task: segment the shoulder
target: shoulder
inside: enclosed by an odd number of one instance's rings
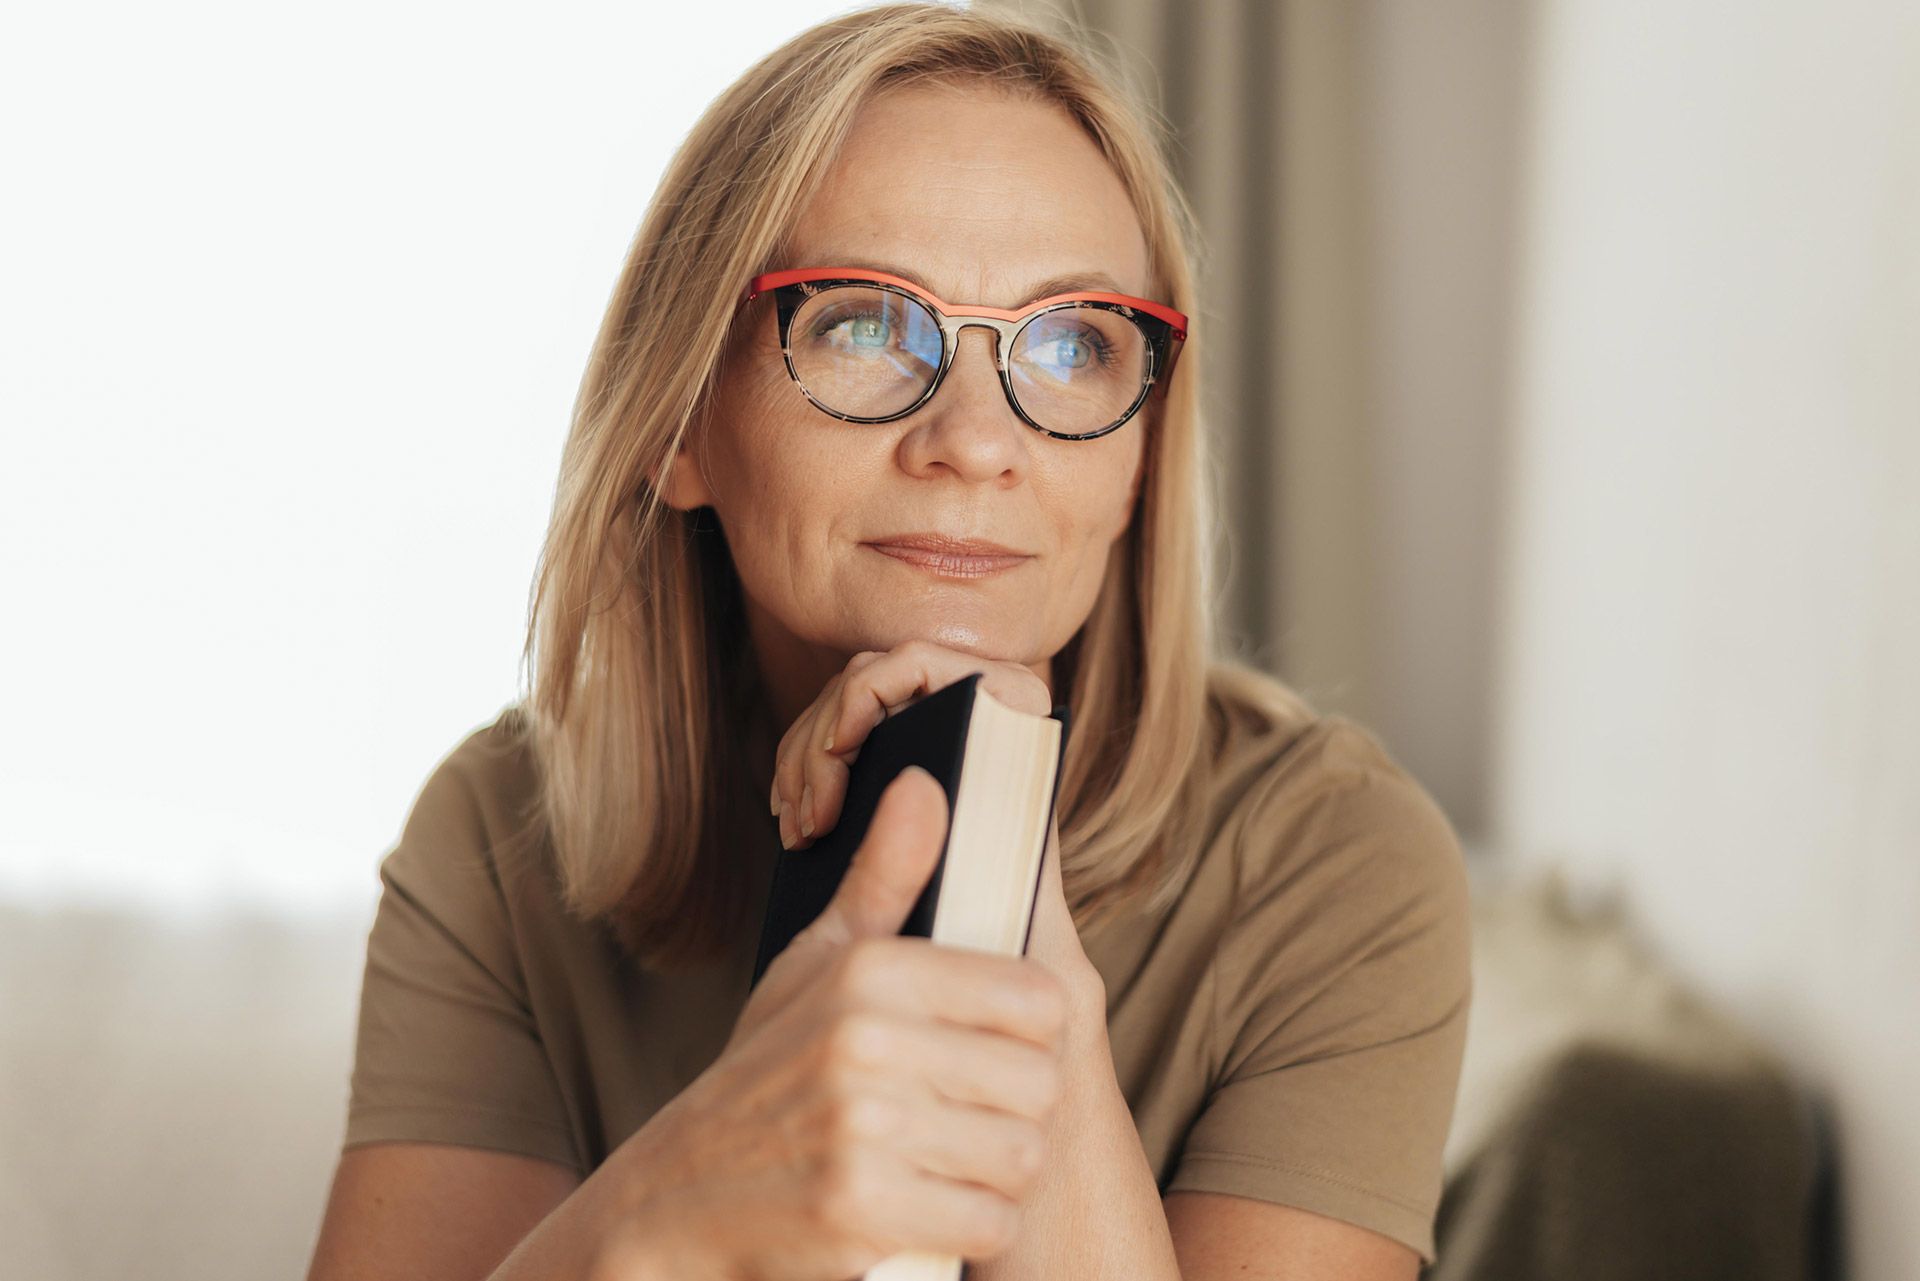
[[[444,778],[482,794],[495,795],[526,791],[533,780],[533,757],[527,717],[521,704],[515,703],[503,708],[494,718],[462,734],[436,764],[428,782]]]
[[[1320,716],[1305,697],[1273,675],[1236,662],[1216,661],[1209,664],[1206,677],[1206,705],[1211,763],[1216,774],[1234,774],[1257,758],[1278,752],[1313,726]]]
[[[1234,662],[1216,661],[1208,665],[1206,680],[1206,751],[1198,758],[1205,771],[1209,814],[1209,845],[1220,835],[1223,823],[1245,802],[1264,776],[1312,730],[1319,716],[1307,700],[1286,684],[1265,672]]]
[[[1236,865],[1236,899],[1243,913],[1284,890],[1294,904],[1310,905],[1318,894],[1338,894],[1343,902],[1357,897],[1383,908],[1417,898],[1428,910],[1461,922],[1467,914],[1467,877],[1461,848],[1450,821],[1436,801],[1367,727],[1343,715],[1317,712],[1300,694],[1264,673],[1231,664],[1216,664],[1210,671],[1210,715],[1214,723],[1214,821],[1217,835],[1231,847]]]
[[[389,855],[383,868],[434,868],[441,876],[482,875],[499,890],[503,875],[517,872],[536,844],[538,805],[538,774],[522,708],[514,703],[485,724],[464,733],[430,770],[407,818],[399,843]]]
[[[1471,991],[1471,897],[1463,850],[1443,809],[1370,730],[1344,715],[1309,713],[1305,721],[1269,730],[1248,747],[1251,778],[1220,817],[1221,841],[1233,867],[1233,891],[1214,965],[1216,1013],[1229,1040],[1225,1064],[1230,1073],[1252,1071],[1374,1045],[1404,1042],[1400,1055],[1431,1055],[1420,1064],[1393,1069],[1400,1086],[1424,1072],[1436,1090],[1451,1089]],[[1433,1048],[1416,1052],[1409,1037]]]

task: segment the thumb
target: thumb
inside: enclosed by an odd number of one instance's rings
[[[842,945],[863,937],[897,935],[936,866],[947,829],[947,801],[943,787],[924,768],[909,765],[883,791],[867,831],[830,903],[805,931],[824,941]]]

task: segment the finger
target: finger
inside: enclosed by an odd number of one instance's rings
[[[818,697],[786,731],[777,747],[773,773],[773,804],[779,818],[783,845],[792,849],[801,839],[799,816],[805,783],[803,768],[806,742],[815,721],[831,703],[832,696],[845,675],[841,673],[832,678]]]
[[[911,1068],[946,1103],[1037,1121],[1044,1120],[1055,1101],[1060,1082],[1055,1051],[1022,1038],[927,1018],[924,1011],[916,1011],[887,1049],[893,1052],[888,1064]]]
[[[832,943],[848,943],[860,938],[897,936],[937,864],[948,818],[945,789],[922,768],[911,765],[892,780],[883,791],[870,826],[827,906],[807,929]]]
[[[885,1166],[864,1183],[857,1198],[861,1216],[874,1234],[907,1250],[968,1258],[987,1257],[1003,1248],[1004,1235],[1019,1225],[1019,1203],[990,1188],[926,1173],[905,1157],[890,1153]]]
[[[798,724],[791,750],[795,753],[800,785],[795,811],[795,829],[790,848],[806,848],[836,825],[844,798],[849,766],[858,756],[858,746],[840,756],[828,751],[834,722],[848,675],[884,658],[885,651],[862,651],[849,660],[848,666],[823,688],[805,721],[804,732]]]
[[[822,695],[820,716],[814,721],[810,741],[802,759],[803,798],[810,797],[811,837],[816,840],[837,825],[842,811],[851,764],[858,759],[861,743],[835,745],[834,736],[850,677],[886,658],[887,651],[863,651],[855,655],[828,696]]]
[[[842,811],[851,764],[858,756],[858,745],[844,755],[830,752],[824,747],[832,734],[845,684],[843,679],[831,699],[823,699],[820,713],[813,719],[809,739],[801,747],[799,753],[802,780],[801,821],[802,845],[818,840],[835,827]]]
[[[982,1185],[1017,1201],[1028,1192],[1046,1157],[1046,1131],[1042,1120],[922,1095],[917,1099],[893,1103],[893,1148],[923,1172]]]
[[[842,757],[863,743],[871,729],[897,710],[972,673],[986,671],[992,661],[917,640],[907,642],[856,671],[847,671],[845,684],[839,692],[838,709],[822,749]]]
[[[830,725],[822,730],[821,721],[836,704],[835,699],[849,672],[859,670],[884,656],[884,651],[861,651],[849,660],[848,667],[830,679],[821,692],[783,736],[777,749],[770,795],[770,806],[773,816],[781,818],[782,843],[792,849],[807,843],[804,819],[809,812],[817,812],[818,805],[807,805],[807,779],[805,767],[805,744],[817,742],[831,733]],[[815,825],[811,835],[818,837],[825,829]],[[858,756],[856,752],[845,758],[844,764]]]
[[[977,949],[940,946],[918,937],[900,937],[881,938],[885,962],[861,974],[860,991],[853,999],[866,1006],[906,1019],[938,1021],[969,1032],[987,1031],[1030,1044],[1049,1054],[1057,1054],[1064,1043],[1069,1008],[1065,989],[1056,975],[1026,959]],[[958,1082],[953,1086],[955,1097],[967,1097]]]
[[[796,723],[782,743],[778,789],[793,812],[793,822],[782,821],[783,839],[791,849],[807,847],[838,824],[845,795],[849,767],[874,725],[913,702],[977,671],[982,677],[982,688],[1003,705],[1042,716],[1052,711],[1052,697],[1046,682],[1020,663],[987,659],[917,639],[889,651],[861,651],[816,699],[816,715]]]
[[[981,682],[982,687],[998,701],[1013,709],[1041,716],[1051,714],[1053,699],[1048,684],[1030,669],[1019,663],[996,661],[987,671]]]
[[[850,760],[857,754],[858,743],[841,744],[836,742],[834,730],[838,720],[838,707],[829,719],[821,748],[828,752],[837,752],[845,759]],[[861,671],[888,657],[889,651],[862,651],[851,660],[842,675],[849,676]],[[841,688],[844,696],[845,683],[843,679]]]
[[[982,676],[982,688],[1007,707],[1043,716],[1052,710],[1051,694],[1044,680],[1021,664],[987,659],[918,640],[885,654],[863,653],[847,670],[833,697],[822,697],[824,712],[815,724],[813,745],[802,753],[802,833],[817,839],[838,823],[845,794],[848,769],[873,727],[911,702],[978,671]]]

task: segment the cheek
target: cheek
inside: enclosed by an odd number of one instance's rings
[[[837,516],[856,503],[861,468],[835,436],[841,425],[819,413],[794,387],[775,355],[775,376],[745,373],[729,399],[729,415],[715,440],[715,504],[741,575],[765,599],[797,598],[823,589],[839,522]]]
[[[717,505],[723,517],[744,528],[756,523],[777,526],[785,520],[785,506],[792,501],[791,495],[804,487],[806,458],[799,448],[795,407],[785,393],[793,390],[776,358],[778,384],[757,362],[740,373],[727,399],[725,416],[717,425],[712,457]]]
[[[1142,453],[1140,444],[1129,442],[1125,448],[1115,450],[1112,455],[1101,459],[1098,475],[1086,478],[1084,493],[1098,497],[1088,504],[1087,526],[1092,539],[1104,546],[1121,536],[1129,525],[1137,497],[1135,489]]]
[[[1057,530],[1067,559],[1060,567],[1065,576],[1055,581],[1063,592],[1060,603],[1077,609],[1103,580],[1106,563],[1115,541],[1127,531],[1134,507],[1133,485],[1142,454],[1138,445],[1115,442],[1116,447],[1091,458],[1074,459],[1049,477],[1047,487],[1057,504]]]

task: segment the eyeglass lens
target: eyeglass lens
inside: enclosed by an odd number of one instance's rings
[[[854,418],[877,418],[899,413],[914,404],[937,376],[944,342],[938,319],[925,305],[903,294],[865,286],[844,285],[827,288],[805,299],[792,317],[788,350],[795,374],[810,396],[832,411]],[[1097,431],[1117,421],[1137,399],[1147,376],[1148,348],[1144,332],[1123,314],[1095,307],[1071,307],[1039,314],[1022,329],[1007,356],[1009,379],[1021,411],[1045,429],[1072,436]]]

